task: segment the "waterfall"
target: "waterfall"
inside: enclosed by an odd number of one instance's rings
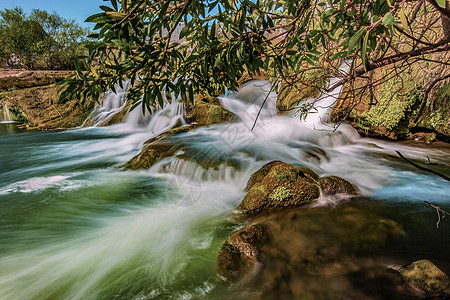
[[[11,123],[14,121],[11,118],[9,111],[9,110],[6,103],[4,103],[3,106],[3,119],[4,120],[0,121],[2,123]]]
[[[182,125],[187,124],[183,118],[184,112],[184,105],[177,101],[169,102],[165,101],[162,108],[158,103],[149,110],[144,109],[142,103],[127,113],[126,119],[122,122],[129,127],[137,129],[143,129],[153,134],[158,134],[171,128],[177,124]],[[127,94],[132,85],[128,80],[122,89],[116,85],[116,93],[111,90],[107,91],[101,101],[85,121],[82,127],[89,126],[97,127],[106,125],[109,120],[115,115],[122,111],[127,106]]]
[[[131,87],[131,83],[128,81],[124,82],[122,89],[117,83],[114,89],[117,91],[108,90],[104,95],[91,114],[87,118],[81,127],[90,126],[95,126],[93,127],[101,126],[107,123],[112,117],[120,112],[126,106],[127,100],[127,95],[128,91]]]

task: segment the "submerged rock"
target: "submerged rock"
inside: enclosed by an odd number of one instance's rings
[[[435,265],[431,262],[427,260],[420,260],[414,262],[407,266],[400,268],[399,272],[405,280],[414,287],[419,289],[426,293],[431,295],[435,295],[440,293],[446,289],[449,285],[449,277],[443,272]]]
[[[260,266],[258,245],[262,243],[267,238],[263,229],[260,225],[248,225],[237,232],[231,235],[221,248],[218,255],[217,268],[218,266],[218,274],[228,280],[234,280],[245,274],[256,273]]]
[[[343,194],[354,195],[358,194],[359,190],[357,186],[341,178],[336,176],[326,176],[328,177],[323,177],[318,180],[319,185],[323,196],[328,196],[338,194]]]
[[[324,206],[307,209],[300,207],[289,209],[280,209],[269,213],[253,215],[250,222],[263,229],[262,235],[254,234],[247,226],[230,237],[219,252],[218,263],[220,275],[244,283],[249,293],[253,293],[251,299],[302,299],[305,295],[310,294],[309,299],[368,299],[367,295],[379,295],[380,291],[372,292],[384,282],[382,293],[389,297],[372,299],[398,299],[404,296],[416,295],[415,290],[405,283],[396,272],[392,272],[397,282],[391,282],[392,276],[375,279],[372,272],[386,273],[385,267],[378,259],[374,259],[373,254],[381,253],[375,249],[382,249],[383,245],[390,244],[404,235],[403,227],[392,219],[386,218],[377,205],[367,204],[354,201],[345,203],[337,208]],[[249,244],[245,249],[253,251],[254,255],[246,256],[242,251],[236,250],[236,245],[244,245]],[[395,290],[401,282],[401,290]]]

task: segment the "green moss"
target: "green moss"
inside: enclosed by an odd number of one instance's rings
[[[296,171],[291,168],[286,168],[286,167],[282,165],[283,166],[277,166],[273,168],[272,169],[269,174],[269,175],[273,178],[279,183],[283,181],[292,181],[296,179],[297,175],[298,175]]]
[[[428,104],[425,108],[417,124],[418,127],[430,128],[444,135],[450,135],[450,130],[448,121],[450,117],[450,83],[446,83],[438,87],[435,87],[433,94]],[[431,109],[431,103],[434,102],[433,109]]]
[[[27,122],[27,116],[25,112],[23,111],[21,107],[17,106],[12,106],[7,108],[10,114],[12,120],[15,121],[23,123]]]
[[[396,128],[405,117],[408,110],[412,108],[417,101],[418,97],[418,92],[414,90],[411,84],[401,88],[401,81],[396,79],[387,80],[387,81],[380,86],[378,104],[371,106],[370,110],[361,114],[362,124],[370,126],[382,126],[390,131]]]
[[[412,285],[424,291],[429,294],[435,294],[439,293],[448,287],[449,283],[449,279],[447,275],[443,272],[431,262],[427,260],[420,260],[413,263],[399,270],[404,279]]]
[[[288,199],[292,196],[292,190],[288,188],[281,186],[273,190],[271,194],[269,196],[270,200],[274,201],[278,201],[280,202],[284,201]]]

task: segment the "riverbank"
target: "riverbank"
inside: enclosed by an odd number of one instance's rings
[[[73,72],[69,71],[51,71],[41,70],[37,71],[17,70],[0,70],[0,115],[1,121],[8,121],[20,123],[20,126],[29,130],[46,130],[72,128],[82,125],[85,120],[94,107],[94,102],[79,103],[75,98],[63,104],[59,104],[59,90],[62,88],[58,84]]]

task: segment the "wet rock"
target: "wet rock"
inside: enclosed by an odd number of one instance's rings
[[[132,106],[132,102],[130,101],[128,101],[124,108],[118,113],[113,116],[112,118],[105,122],[97,126],[100,126],[98,127],[108,126],[124,122],[126,119],[129,113]]]
[[[319,185],[323,196],[328,196],[338,194],[356,195],[359,191],[357,186],[341,178],[336,176],[326,176],[328,177],[323,177],[318,180]]]
[[[185,126],[180,126],[173,128],[168,131],[161,134],[153,138],[146,141],[143,148],[140,153],[135,156],[122,166],[125,168],[128,168],[133,170],[137,170],[148,169],[156,163],[161,160],[168,157],[175,155],[177,151],[181,149],[182,145],[177,145],[168,139],[172,135],[183,133],[193,129],[197,127],[197,125],[189,125]]]
[[[298,168],[280,161],[275,161],[267,164],[250,177],[246,190],[249,190],[238,208],[245,213],[254,213],[269,210],[274,208],[298,206],[310,202],[319,197],[320,194],[318,185],[308,176]]]
[[[148,144],[144,146],[140,153],[134,157],[123,166],[125,167],[134,170],[148,169],[156,163],[164,158],[174,155],[177,149],[173,145],[169,144],[159,143],[151,143],[153,144]]]
[[[358,188],[353,184],[341,178],[334,176],[330,176],[319,178],[315,173],[308,169],[301,169],[280,161],[274,161],[265,165],[251,176],[245,189],[247,193],[238,208],[245,213],[252,213],[269,210],[273,208],[298,206],[304,204],[309,203],[320,196],[320,188],[322,191],[322,195],[327,196],[342,194],[354,195],[358,194]]]
[[[224,123],[233,121],[235,118],[234,114],[223,108],[218,98],[214,97],[197,94],[194,99],[194,103],[185,103],[186,111],[186,118],[189,123],[195,123],[201,126],[209,126],[213,124]]]
[[[415,262],[414,262],[407,266],[400,268],[399,272],[405,280],[414,287],[419,289],[426,293],[431,295],[435,295],[440,293],[446,289],[449,285],[449,277],[444,273],[435,265],[431,262],[427,260],[420,260]]]
[[[423,142],[429,144],[435,141],[436,141],[436,133],[432,132],[430,133],[418,132],[409,137],[409,139],[420,142]]]
[[[231,235],[221,248],[218,255],[217,267],[219,275],[228,280],[235,280],[245,274],[251,274],[257,272],[261,264],[259,260],[260,252],[258,249],[258,245],[263,242],[267,238],[263,229],[260,225],[248,225],[237,232]]]

